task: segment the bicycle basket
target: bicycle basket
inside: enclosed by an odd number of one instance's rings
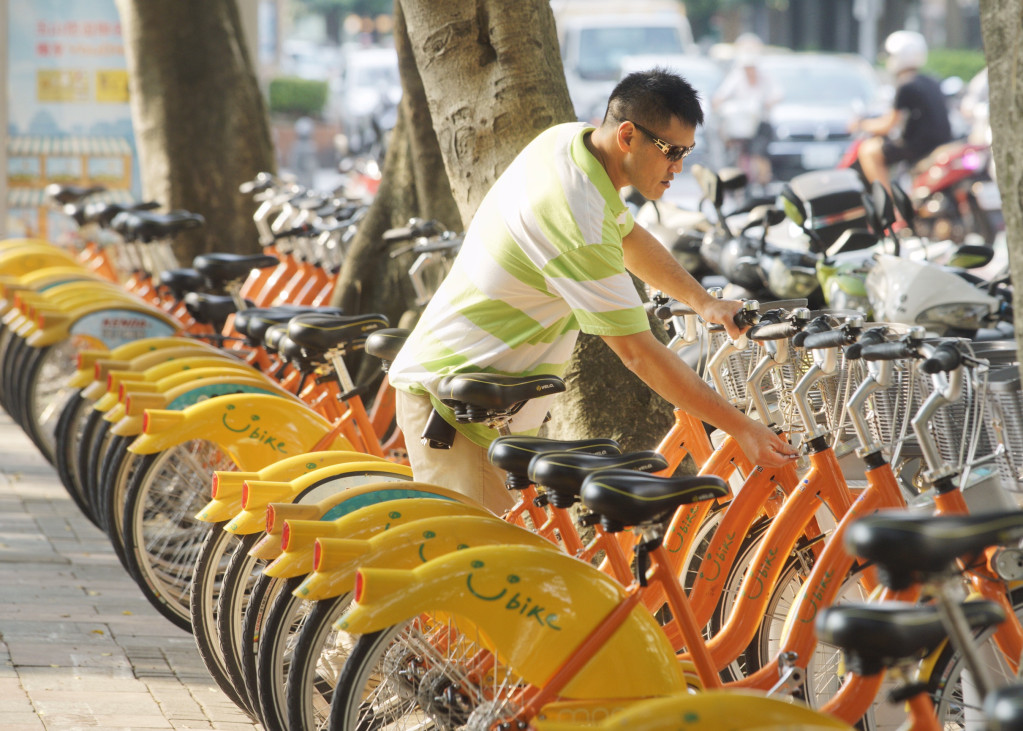
[[[1014,492],[1023,492],[1023,396],[1019,366],[1015,365],[992,371],[989,377],[986,404],[987,408],[985,422],[988,438],[992,447],[1005,446],[995,461],[1003,487]]]

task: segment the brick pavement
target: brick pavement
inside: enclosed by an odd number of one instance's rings
[[[201,660],[191,635],[175,627],[153,609],[120,564],[107,539],[74,505],[51,467],[12,420],[0,410],[0,730],[9,731],[67,731],[75,729],[213,729],[235,731],[260,729],[215,686]]]

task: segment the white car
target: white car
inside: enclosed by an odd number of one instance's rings
[[[397,54],[394,48],[381,47],[377,48],[358,48],[346,54],[341,76],[340,89],[334,101],[335,106],[344,134],[348,137],[349,152],[365,152],[378,141],[381,136],[392,128],[395,122],[397,107],[402,94],[398,66]]]

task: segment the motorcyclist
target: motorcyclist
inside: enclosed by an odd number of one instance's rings
[[[890,189],[888,167],[903,161],[912,165],[926,157],[937,147],[952,140],[951,128],[943,94],[937,81],[919,72],[927,60],[927,43],[921,34],[911,31],[900,30],[889,35],[884,45],[887,56],[886,67],[894,78],[897,86],[892,109],[881,117],[854,121],[850,126],[852,132],[863,131],[875,136],[859,145],[858,161],[868,181],[878,180]],[[889,138],[889,133],[901,129],[901,137]]]

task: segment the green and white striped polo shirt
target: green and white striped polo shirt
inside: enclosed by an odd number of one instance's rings
[[[464,372],[491,372],[507,374],[563,374],[579,331],[599,335],[629,335],[650,328],[641,300],[624,265],[622,239],[634,226],[633,218],[601,165],[585,146],[583,137],[592,127],[573,122],[556,126],[540,134],[519,154],[486,195],[473,219],[451,271],[425,310],[412,335],[390,368],[389,377],[396,387],[415,393],[430,393],[437,407],[436,384],[446,375]],[[540,425],[550,405],[545,397],[530,401],[514,418],[511,426],[515,433],[533,433]],[[485,445],[496,436],[492,429],[458,426],[475,443]],[[453,423],[451,411],[442,406],[438,410]]]

